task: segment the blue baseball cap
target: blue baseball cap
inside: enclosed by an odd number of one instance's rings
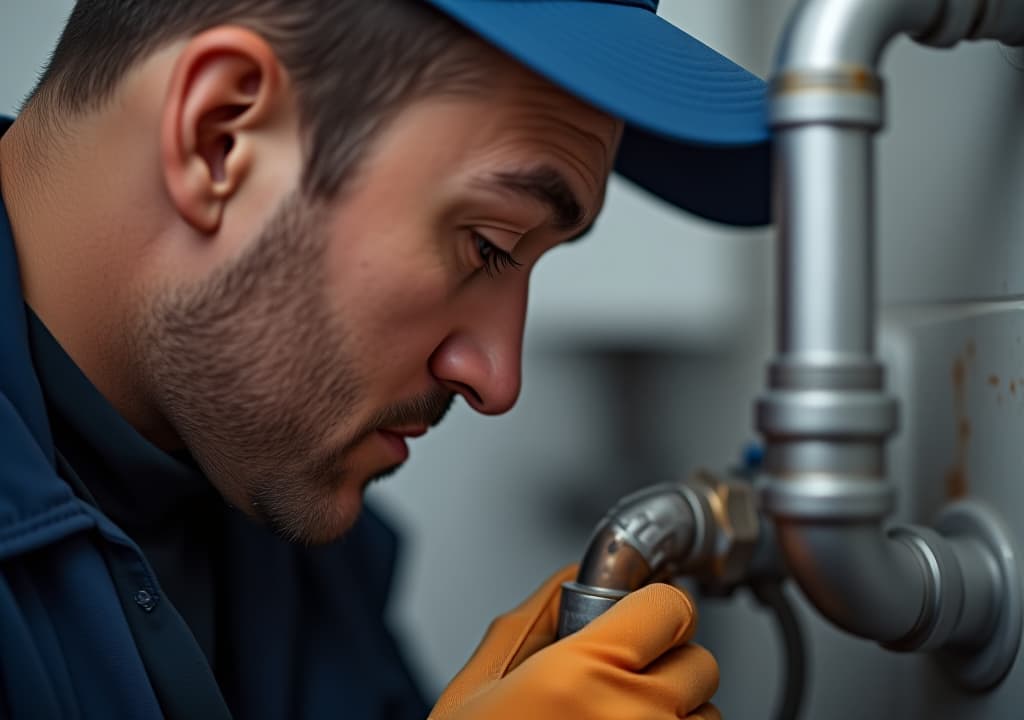
[[[770,189],[768,131],[765,118],[766,88],[764,81],[655,14],[659,0],[428,0],[431,4],[507,54],[580,99],[624,121],[626,126],[615,168],[619,174],[674,205],[708,219],[741,226],[763,225],[770,221]]]

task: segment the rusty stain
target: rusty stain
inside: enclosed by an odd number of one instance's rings
[[[958,357],[954,362],[952,373],[952,377],[954,389],[955,392],[959,392],[962,390],[965,380],[966,370],[964,362]]]
[[[953,463],[945,475],[946,494],[949,499],[958,499],[968,496],[969,486],[967,471],[967,459],[969,444],[972,433],[972,426],[967,414],[967,368],[975,353],[974,341],[969,341],[963,353],[954,358],[951,375],[954,407],[954,423],[956,439],[956,445]],[[991,385],[998,386],[999,378],[993,375],[988,378]]]
[[[988,384],[993,387],[999,387],[1000,379],[998,375],[993,374],[988,376]]]
[[[959,467],[955,467],[947,472],[946,481],[947,497],[950,499],[957,499],[967,497],[968,491],[966,477],[963,469]]]
[[[1012,380],[1011,380],[1009,384],[1009,388],[1012,395],[1015,395],[1016,391],[1016,382]]]

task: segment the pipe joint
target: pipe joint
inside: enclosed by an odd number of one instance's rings
[[[776,480],[766,485],[761,494],[762,509],[777,520],[794,521],[823,521],[838,523],[878,521],[891,513],[895,504],[895,490],[878,477],[866,476],[860,477],[823,474],[804,474],[794,480]]]
[[[651,582],[668,581],[681,575],[694,575],[720,588],[732,587],[746,576],[759,546],[762,523],[757,507],[757,493],[749,481],[700,471],[682,483],[657,485],[629,495],[614,506],[596,527],[584,556],[576,581],[564,583],[559,623],[559,637],[575,632],[627,593]]]
[[[628,591],[637,588],[664,570],[668,561],[685,562],[696,548],[697,552],[708,543],[707,514],[698,499],[679,485],[663,484],[643,489],[624,498],[609,511],[595,529],[581,564],[578,582],[589,586]]]
[[[877,71],[882,52],[901,32],[932,46],[948,47],[964,39],[992,38],[1008,44],[1024,44],[1024,0],[801,0],[790,17],[780,47],[771,92],[770,120],[774,130],[776,215],[779,231],[779,288],[778,357],[770,369],[768,389],[756,405],[757,425],[766,441],[765,468],[771,480],[761,496],[764,509],[773,516],[779,547],[794,578],[822,614],[840,627],[898,650],[933,650],[964,685],[978,690],[997,684],[1013,664],[1021,637],[1022,608],[1019,572],[1008,536],[993,513],[977,506],[958,504],[946,509],[934,529],[912,526],[884,531],[884,519],[892,511],[894,492],[885,479],[885,442],[898,426],[897,403],[884,394],[874,358],[875,324],[874,132],[883,125],[883,87]]]
[[[884,383],[884,368],[872,356],[847,359],[802,358],[798,360],[787,358],[778,359],[770,364],[768,374],[768,383],[771,388],[778,390],[880,390]]]
[[[952,636],[959,620],[964,603],[964,590],[962,574],[951,545],[932,529],[919,526],[894,526],[886,533],[890,539],[903,544],[913,552],[925,577],[922,610],[918,621],[905,636],[896,641],[884,644],[890,649],[902,651],[933,650],[944,646]]]
[[[884,123],[882,80],[864,67],[824,70],[794,70],[775,77],[770,86],[771,101],[769,123],[774,128],[823,123],[867,128],[873,130],[881,128]]]
[[[819,439],[873,439],[884,440],[898,428],[898,408],[894,399],[878,391],[823,390],[772,390],[761,397],[756,407],[756,421],[758,429],[770,440],[810,438]]]

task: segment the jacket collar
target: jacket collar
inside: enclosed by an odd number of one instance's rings
[[[0,561],[54,542],[70,534],[98,524],[107,532],[118,533],[113,526],[79,500],[55,469],[55,451],[42,390],[34,369],[27,334],[27,320],[11,226],[0,193]],[[10,127],[12,120],[0,116],[0,135]]]
[[[43,394],[33,365],[28,342],[27,320],[14,244],[13,234],[4,204],[0,194],[0,339],[0,394],[6,397],[29,431],[50,464],[54,464],[54,448],[47,417]],[[9,128],[13,121],[0,115],[0,136]]]

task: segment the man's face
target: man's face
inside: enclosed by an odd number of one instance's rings
[[[521,348],[530,271],[544,252],[582,232],[598,214],[621,125],[508,62],[495,70],[493,85],[477,97],[437,97],[413,103],[376,137],[356,175],[331,203],[312,202],[293,189],[284,190],[276,213],[242,254],[199,282],[161,293],[147,310],[136,343],[159,409],[224,496],[292,540],[322,542],[336,538],[356,520],[366,483],[404,463],[408,455],[405,438],[417,436],[439,421],[457,394],[483,414],[510,410],[519,393]]]

